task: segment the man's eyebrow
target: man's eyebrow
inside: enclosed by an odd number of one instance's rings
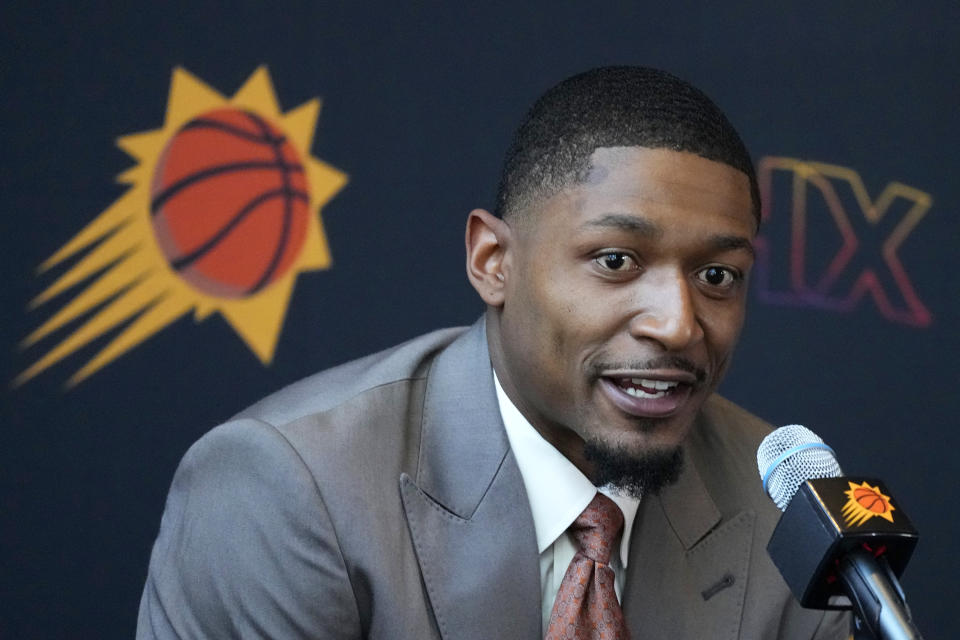
[[[643,218],[628,214],[608,213],[599,218],[588,221],[582,226],[587,227],[599,227],[614,228],[625,231],[634,232],[653,237],[663,236],[663,231],[659,226],[652,222]]]
[[[739,250],[746,250],[751,256],[755,256],[755,250],[753,244],[749,239],[742,236],[730,235],[718,235],[710,238],[709,241],[712,247],[718,251]]]
[[[618,229],[624,231],[638,233],[655,238],[660,237],[664,234],[664,230],[654,222],[634,215],[618,213],[608,213],[598,218],[586,222],[581,226],[589,228],[597,227]],[[743,250],[755,257],[755,250],[752,242],[744,236],[723,234],[710,237],[708,241],[711,247],[717,251]]]

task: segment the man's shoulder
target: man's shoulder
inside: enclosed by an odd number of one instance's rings
[[[433,331],[390,348],[328,369],[296,382],[264,398],[204,435],[190,450],[227,448],[232,443],[247,443],[242,446],[279,447],[292,453],[318,482],[321,476],[343,474],[363,475],[375,467],[404,469],[415,459],[419,432],[419,413],[430,368],[437,355],[465,331],[462,327]],[[265,432],[274,437],[260,437]]]
[[[141,636],[154,627],[180,632],[200,619],[223,635],[291,637],[306,629],[342,631],[342,637],[359,637],[363,620],[371,616],[361,602],[374,589],[382,593],[398,584],[419,587],[413,548],[397,548],[405,518],[399,487],[401,473],[415,474],[419,458],[421,413],[428,375],[437,357],[464,329],[446,329],[427,334],[386,350],[322,372],[280,390],[203,435],[184,456],[174,477],[152,559],[140,616]],[[256,620],[240,614],[248,610],[257,612]],[[374,566],[375,575],[364,574],[364,566]],[[324,606],[315,606],[317,594],[322,594]],[[353,582],[353,570],[364,579]]]
[[[389,496],[401,472],[417,468],[422,405],[428,375],[435,358],[465,330],[458,328],[436,330],[380,352],[320,372],[277,391],[208,432],[190,448],[181,466],[185,469],[211,469],[223,464],[239,475],[255,467],[250,460],[269,460],[276,473],[287,473],[292,486],[299,482],[299,489],[318,487],[333,518],[342,516],[343,506],[361,499],[356,493],[373,487]]]
[[[317,373],[293,383],[259,401],[237,414],[234,419],[251,418],[279,427],[312,415],[322,414],[369,392],[396,384],[424,379],[435,356],[465,331],[467,327],[454,327],[435,330],[392,347]]]

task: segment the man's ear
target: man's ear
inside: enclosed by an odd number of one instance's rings
[[[498,307],[504,304],[504,291],[509,268],[508,251],[511,240],[511,230],[505,221],[482,209],[474,209],[468,216],[465,235],[467,275],[472,285],[487,305]]]

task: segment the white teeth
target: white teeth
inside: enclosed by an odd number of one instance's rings
[[[678,382],[658,380],[654,380],[638,378],[631,378],[631,384],[638,386],[642,386],[649,389],[655,389],[658,391],[663,391],[675,387],[679,384]]]
[[[660,398],[666,396],[666,391],[658,391],[655,393],[649,393],[638,388],[634,387],[627,387],[623,390],[629,395],[640,398]]]

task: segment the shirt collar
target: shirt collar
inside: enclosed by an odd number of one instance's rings
[[[598,490],[578,468],[543,438],[520,412],[503,390],[495,373],[494,379],[500,412],[514,456],[522,476],[533,517],[539,553],[543,553],[563,534],[589,504]],[[607,486],[599,489],[619,506],[624,516],[624,529],[621,539],[620,556],[622,567],[627,568],[630,540],[634,518],[639,505],[639,498],[619,494],[613,487]]]

